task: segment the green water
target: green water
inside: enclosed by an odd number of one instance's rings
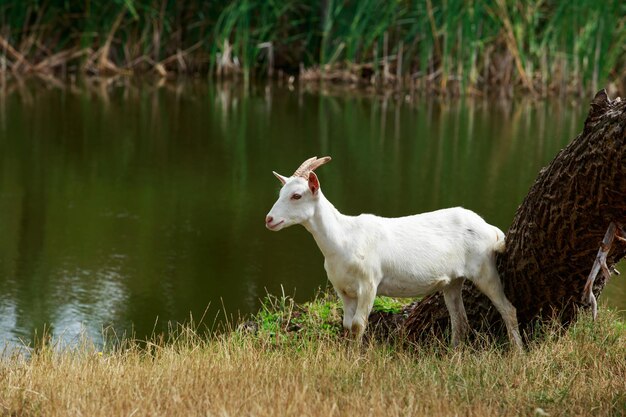
[[[174,86],[132,85],[114,82],[109,85],[81,85],[62,88],[40,85],[6,88],[0,100],[0,342],[28,341],[45,326],[53,335],[71,343],[82,333],[99,340],[103,326],[114,329],[119,335],[133,331],[139,337],[167,329],[168,323],[203,317],[209,326],[224,307],[232,314],[254,312],[266,291],[279,295],[281,288],[301,301],[312,298],[317,288],[326,285],[323,259],[310,235],[299,226],[274,234],[264,228],[264,218],[280,190],[272,169],[288,176],[308,156],[332,155],[333,161],[317,171],[326,196],[345,214],[368,212],[395,217],[459,204],[476,211],[505,231],[537,173],[581,129],[587,106],[568,102],[529,102],[408,100],[262,86],[210,85],[192,82]],[[626,309],[626,280],[617,277],[602,296],[604,303]]]

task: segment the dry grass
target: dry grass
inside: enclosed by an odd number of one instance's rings
[[[611,312],[603,311],[595,325],[585,318],[565,332],[550,330],[541,342],[534,342],[525,353],[510,352],[493,345],[451,351],[440,344],[427,347],[401,347],[396,344],[371,343],[360,347],[342,338],[331,323],[337,316],[336,304],[323,299],[306,307],[297,331],[288,331],[280,326],[287,314],[292,316],[295,310],[288,305],[265,308],[255,319],[252,333],[249,325],[221,335],[203,338],[188,328],[180,328],[175,339],[141,344],[130,342],[102,354],[88,345],[61,352],[48,346],[33,352],[29,359],[18,355],[0,361],[0,416],[67,416],[219,415],[223,416],[330,415],[546,415],[625,415],[626,408],[626,324]]]

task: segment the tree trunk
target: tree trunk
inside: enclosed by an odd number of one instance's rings
[[[575,320],[578,310],[590,306],[582,301],[584,287],[604,236],[613,221],[617,226],[618,234],[609,251],[606,262],[610,270],[626,253],[626,244],[619,237],[619,227],[626,224],[626,101],[618,99],[611,101],[603,89],[594,98],[582,132],[541,171],[520,207],[506,236],[506,251],[497,258],[498,269],[508,298],[516,307],[521,331],[528,331],[537,320],[556,318],[566,325]],[[449,317],[441,293],[436,293],[414,304],[404,324],[404,330],[409,337],[416,340],[436,334],[440,337],[448,327]],[[501,335],[505,334],[500,316],[487,298],[470,284],[464,286],[463,297],[471,328]],[[606,275],[600,274],[592,288],[597,297],[606,283]]]

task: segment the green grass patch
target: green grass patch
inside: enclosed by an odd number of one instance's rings
[[[373,310],[374,311],[390,313],[398,314],[402,312],[405,307],[413,300],[409,299],[401,299],[384,296],[377,296],[374,303]]]
[[[259,332],[262,337],[278,337],[283,339],[287,337],[317,337],[338,336],[343,334],[342,326],[343,308],[342,304],[338,297],[332,292],[319,291],[316,297],[311,301],[300,304],[296,304],[293,298],[284,295],[280,296],[269,295],[263,300],[260,311],[251,317],[244,326]],[[390,297],[380,296],[375,299],[372,312],[380,312],[398,314],[413,300],[409,299],[398,299]]]

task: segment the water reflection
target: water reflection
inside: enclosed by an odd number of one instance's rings
[[[70,343],[82,332],[98,340],[103,326],[111,326],[118,335],[134,331],[139,338],[167,328],[168,321],[181,321],[205,314],[209,325],[223,305],[231,312],[253,312],[266,291],[279,294],[281,286],[301,300],[310,298],[318,287],[325,284],[322,257],[309,235],[300,227],[273,234],[264,229],[263,218],[279,191],[271,170],[289,174],[306,156],[330,154],[335,160],[318,173],[327,197],[347,215],[366,211],[392,217],[459,204],[474,210],[505,230],[538,171],[580,130],[586,108],[575,103],[554,102],[454,101],[419,101],[407,96],[375,96],[274,86],[214,85],[191,80],[180,84],[142,84],[127,79],[91,80],[55,87],[23,83],[4,87],[0,102],[0,233],[0,343],[30,338],[46,327]],[[607,298],[611,304],[625,309],[624,283],[617,280]]]

